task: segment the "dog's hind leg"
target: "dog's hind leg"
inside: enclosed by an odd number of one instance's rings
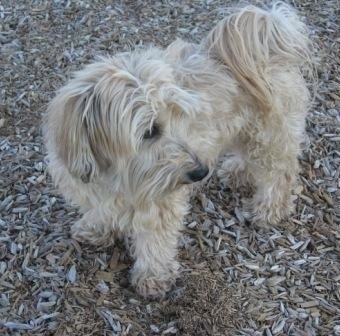
[[[299,167],[296,153],[299,144],[292,142],[291,145],[296,147],[296,150],[286,151],[282,148],[275,148],[275,146],[265,149],[261,151],[262,156],[256,160],[254,157],[249,165],[256,190],[254,196],[249,202],[245,204],[245,209],[246,215],[250,216],[254,224],[261,226],[268,224],[276,224],[286,217],[292,212],[293,208],[291,193],[295,185]]]

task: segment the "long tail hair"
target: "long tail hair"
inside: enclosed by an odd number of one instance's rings
[[[299,18],[293,8],[281,2],[275,2],[268,11],[251,5],[238,10],[218,23],[216,27],[211,31],[204,42],[204,46],[212,57],[216,58],[226,65],[247,92],[251,94],[255,101],[263,112],[269,112],[272,104],[272,93],[268,75],[268,71],[274,67],[299,67],[303,65],[313,71],[312,52],[312,45],[310,41],[307,27]]]

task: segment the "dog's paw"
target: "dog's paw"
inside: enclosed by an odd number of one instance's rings
[[[240,157],[235,155],[230,156],[226,157],[217,171],[217,175],[219,179],[222,183],[227,184],[233,183],[237,186],[245,185],[247,181],[246,171],[245,168],[246,168],[244,160]]]
[[[243,200],[243,205],[242,212],[243,216],[255,226],[261,228],[267,229],[271,227],[270,226],[279,224],[282,220],[286,218],[291,214],[293,210],[291,204],[287,204],[284,206],[272,205],[266,204],[268,203],[256,202],[257,201],[246,199],[248,200]]]
[[[74,223],[71,228],[71,232],[72,238],[80,242],[90,243],[90,244],[94,245],[108,247],[106,246],[111,246],[114,242],[114,236],[113,232],[104,232],[99,225],[91,224],[87,223],[83,218]]]
[[[168,269],[159,269],[157,276],[149,269],[141,268],[134,266],[131,271],[131,278],[130,276],[131,283],[136,289],[136,290],[142,297],[151,299],[164,298],[166,294],[172,287],[175,283],[178,276],[179,269],[179,265],[177,261],[174,261]]]
[[[166,294],[171,288],[175,281],[174,279],[162,280],[158,279],[155,277],[150,277],[145,279],[141,279],[137,282],[135,286],[137,291],[142,297],[150,299],[159,299],[164,298]]]

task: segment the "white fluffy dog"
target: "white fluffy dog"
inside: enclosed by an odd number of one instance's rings
[[[66,198],[80,207],[83,217],[72,226],[73,238],[97,244],[113,243],[115,237],[129,237],[131,256],[136,260],[131,272],[131,281],[141,295],[148,297],[163,296],[171,286],[177,275],[176,246],[183,219],[188,209],[188,200],[192,184],[207,178],[226,152],[228,157],[221,166],[219,175],[225,178],[235,169],[237,178],[245,178],[254,184],[255,193],[246,210],[251,211],[253,223],[276,223],[286,216],[291,209],[290,196],[298,170],[297,156],[304,136],[305,119],[310,97],[300,69],[310,64],[310,46],[305,25],[299,19],[293,9],[282,3],[275,3],[269,11],[252,6],[239,9],[219,23],[199,45],[177,40],[164,50],[154,47],[103,58],[79,71],[69,83],[61,89],[51,103],[47,113],[44,133],[48,152],[49,169],[53,179]]]

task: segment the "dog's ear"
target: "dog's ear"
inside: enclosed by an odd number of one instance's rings
[[[103,121],[99,94],[95,92],[94,84],[81,82],[73,80],[61,90],[51,103],[48,110],[49,123],[54,123],[47,129],[54,130],[54,133],[50,135],[45,133],[45,137],[52,136],[59,156],[72,175],[80,179],[85,183],[92,181],[100,172],[109,166],[107,155],[105,155],[105,144],[107,144],[107,132],[105,128],[105,121]]]

